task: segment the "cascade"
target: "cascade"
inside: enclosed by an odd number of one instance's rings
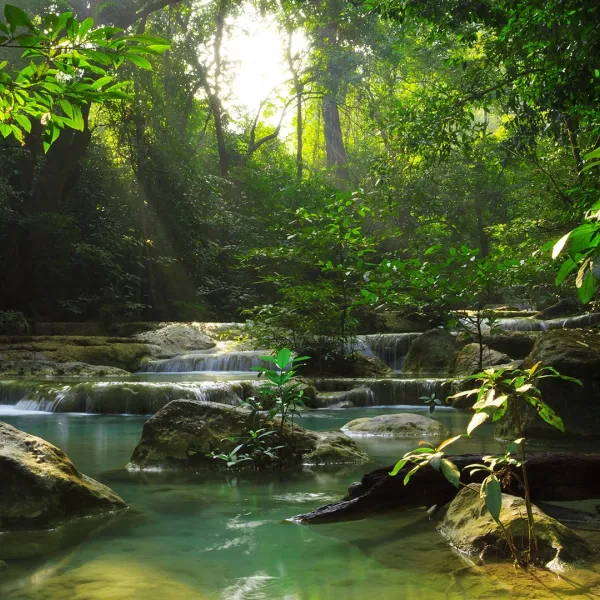
[[[589,313],[581,315],[544,320],[525,318],[515,318],[499,319],[495,325],[498,329],[517,331],[546,331],[552,329],[590,327],[600,322],[600,313]]]
[[[362,378],[350,379],[337,378],[333,379],[323,379],[315,382],[315,386],[319,392],[344,392],[361,388],[369,388],[372,392],[369,402],[374,406],[404,405],[423,406],[425,401],[420,398],[425,396],[430,397],[432,393],[443,402],[450,393],[450,385],[444,385],[446,379],[420,378],[386,378],[380,379]]]
[[[71,412],[117,414],[153,414],[173,399],[182,399],[205,400],[231,405],[235,405],[255,393],[257,382],[249,381],[172,383],[168,382],[97,382],[61,383],[10,381],[0,381],[0,404],[14,406],[17,410],[55,412]]]
[[[402,369],[411,344],[420,334],[419,332],[405,333],[373,334],[357,336],[357,344],[355,349],[368,356],[376,356],[382,360],[387,366],[396,371],[401,371]]]
[[[262,366],[268,366],[268,364],[260,360],[260,356],[265,354],[265,351],[234,351],[212,354],[201,352],[192,352],[167,359],[147,361],[140,369],[145,372],[203,372],[244,372],[251,371],[253,367]]]

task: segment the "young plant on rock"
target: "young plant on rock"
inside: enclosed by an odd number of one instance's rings
[[[526,442],[522,435],[525,426],[524,413],[529,405],[546,423],[564,432],[563,421],[542,398],[537,384],[538,380],[546,378],[558,378],[582,385],[578,379],[562,375],[552,367],[540,367],[539,363],[527,370],[488,369],[465,379],[477,381],[480,386],[451,396],[448,400],[463,396],[478,395],[474,407],[475,412],[467,428],[467,436],[471,435],[479,426],[490,419],[495,422],[503,418],[509,409],[513,414],[519,438],[510,443],[504,456],[483,456],[483,464],[472,464],[465,467],[471,476],[482,472],[486,474],[481,485],[480,493],[491,516],[500,526],[507,543],[517,563],[523,566],[538,562],[539,555],[526,462]],[[526,558],[521,557],[508,530],[499,522],[502,503],[502,476],[512,473],[514,469],[520,469],[528,522],[528,549]],[[463,436],[459,435],[446,440],[437,447],[421,441],[419,447],[405,454],[389,474],[394,477],[409,463],[416,465],[404,476],[404,485],[408,484],[412,476],[421,468],[429,466],[442,473],[457,489],[461,485],[459,469],[442,451]],[[425,402],[435,409],[435,400],[426,397]]]
[[[477,394],[477,401],[474,406],[475,413],[467,428],[467,434],[471,435],[477,427],[490,419],[495,423],[506,416],[508,410],[512,411],[515,420],[516,430],[520,437],[512,443],[509,452],[519,451],[522,482],[528,522],[528,539],[529,543],[527,563],[537,562],[539,556],[526,463],[526,442],[523,436],[525,411],[531,406],[545,422],[564,433],[564,425],[562,420],[547,403],[543,401],[540,390],[536,385],[541,378],[558,378],[582,385],[580,381],[574,378],[562,375],[552,367],[540,367],[539,362],[529,369],[510,371],[504,368],[488,369],[481,373],[468,378],[480,382],[480,387],[458,393],[450,398]],[[492,506],[501,505],[501,488],[493,477],[486,487],[486,504]],[[494,469],[501,462],[490,460],[490,467],[486,467],[495,478]]]
[[[452,461],[448,459],[442,450],[463,436],[459,435],[443,441],[441,444],[436,447],[432,444],[427,442],[419,441],[419,447],[405,454],[401,460],[396,463],[389,475],[394,477],[404,468],[407,463],[415,463],[415,466],[406,475],[404,479],[404,485],[408,484],[412,476],[420,469],[427,466],[431,466],[435,471],[440,471],[449,482],[458,489],[460,478],[460,473],[457,467]]]
[[[293,358],[289,348],[282,348],[275,357],[271,356],[260,356],[261,360],[272,364],[273,368],[257,367],[253,369],[259,371],[259,377],[264,376],[266,380],[260,388],[259,392],[263,401],[263,405],[272,405],[276,409],[272,416],[280,415],[280,435],[283,435],[285,422],[290,418],[293,437],[293,419],[298,407],[303,405],[303,392],[300,388],[302,384],[296,378],[297,367],[301,366],[303,361],[309,358],[305,356]]]

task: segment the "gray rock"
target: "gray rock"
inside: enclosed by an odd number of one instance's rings
[[[15,552],[14,544],[6,543],[24,532],[52,530],[76,519],[101,515],[126,508],[126,504],[117,494],[107,487],[79,472],[62,450],[39,438],[27,434],[7,424],[0,422],[0,530],[4,540],[0,550],[0,557],[6,559],[13,557]],[[18,552],[23,557],[23,550]]]
[[[437,529],[458,551],[468,556],[479,556],[483,559],[488,554],[494,557],[511,558],[510,551],[505,541],[500,527],[489,514],[479,493],[479,486],[469,486],[461,490],[450,504],[446,506],[438,517]],[[572,563],[587,560],[598,552],[591,544],[569,529],[544,513],[538,508],[534,506],[534,515],[541,558],[548,568],[555,570],[561,570],[563,563]],[[513,540],[519,551],[526,551],[528,526],[524,499],[503,493],[500,522],[512,535]]]
[[[434,419],[419,414],[405,413],[381,415],[371,418],[361,418],[351,421],[342,427],[342,431],[348,435],[353,436],[410,437],[447,437],[449,433],[446,427]]]
[[[214,341],[202,328],[202,324],[198,323],[168,323],[156,329],[138,334],[134,337],[142,342],[152,345],[154,357],[171,357],[192,350],[204,350],[212,348],[216,345]]]
[[[455,337],[447,331],[440,329],[435,329],[426,332],[417,337],[412,343],[404,365],[404,374],[424,375],[445,376],[449,374],[453,362],[457,342]]]
[[[457,376],[468,376],[476,373],[480,371],[479,361],[480,357],[480,344],[476,343],[469,343],[458,350],[454,358],[454,363],[452,369],[453,374]],[[483,348],[483,369],[493,366],[507,364],[513,360],[507,355],[496,351],[484,345]]]
[[[101,365],[92,365],[81,362],[71,362],[61,363],[53,361],[52,360],[20,360],[4,361],[0,360],[0,374],[5,377],[13,377],[29,375],[41,377],[129,377],[130,373],[122,369],[116,367]]]
[[[563,421],[567,435],[596,437],[600,435],[600,405],[597,400],[600,396],[600,332],[591,330],[579,330],[557,329],[542,334],[538,339],[531,353],[524,362],[523,367],[529,368],[538,363],[544,366],[554,367],[561,374],[581,379],[583,387],[571,382],[555,378],[538,379],[538,387],[541,391],[543,400],[551,406]],[[523,434],[527,437],[549,437],[563,434],[543,421],[532,408],[526,407],[522,410],[523,430],[518,432],[514,410],[510,406],[505,417],[497,424],[496,435],[503,439],[513,439]]]
[[[576,315],[581,313],[582,307],[581,303],[578,299],[572,298],[566,298],[560,300],[554,304],[540,311],[532,317],[536,319],[545,320]]]
[[[248,430],[263,427],[278,429],[278,423],[261,421],[257,424],[250,424],[250,414],[247,410],[204,401],[174,400],[165,406],[144,424],[141,439],[133,453],[129,467],[135,469],[203,469],[214,470],[226,467],[225,462],[209,457],[211,452],[230,452],[240,443],[239,439],[247,434]],[[351,440],[340,434],[334,436],[308,431],[295,424],[293,432],[290,424],[285,424],[282,436],[278,433],[270,437],[269,444],[274,447],[284,444],[295,449],[282,456],[285,463],[291,467],[304,463],[319,464],[362,463],[368,459]]]

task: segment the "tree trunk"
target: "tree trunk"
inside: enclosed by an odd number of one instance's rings
[[[418,507],[442,506],[453,499],[458,491],[442,475],[431,467],[425,467],[414,474],[407,485],[403,485],[403,479],[412,466],[410,464],[394,477],[389,476],[392,466],[375,470],[364,475],[360,483],[352,484],[346,497],[338,502],[320,507],[309,513],[299,515],[294,518],[300,522],[313,524],[359,520],[374,514],[396,510],[403,510]],[[527,466],[532,501],[568,501],[600,498],[600,454],[560,453],[541,453],[528,456]],[[461,471],[461,484],[480,483],[486,474],[477,472],[472,476],[463,468],[470,464],[482,462],[482,455],[459,455],[450,457]],[[500,477],[504,492],[522,497],[524,492],[519,480],[520,470],[513,467]]]
[[[336,95],[330,92],[323,97],[322,104],[322,108],[324,124],[324,133],[327,162],[327,166],[334,169],[334,173],[338,183],[346,183],[348,179],[348,173],[347,166],[348,160],[344,144],[340,118]]]

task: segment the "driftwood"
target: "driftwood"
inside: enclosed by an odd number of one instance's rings
[[[423,468],[413,475],[407,486],[402,483],[410,465],[393,478],[388,475],[393,466],[377,469],[364,475],[361,481],[350,486],[348,495],[341,501],[320,507],[309,513],[299,515],[294,518],[297,522],[318,524],[361,519],[373,514],[418,507],[442,506],[452,500],[457,491],[441,474],[430,467]],[[600,454],[564,453],[540,453],[527,456],[527,465],[532,501],[562,501],[600,499]],[[461,471],[461,484],[480,483],[485,475],[478,473],[471,477],[463,468],[469,464],[482,462],[482,455],[459,455],[451,457]],[[510,468],[499,474],[504,492],[523,497],[523,492],[519,469]]]

